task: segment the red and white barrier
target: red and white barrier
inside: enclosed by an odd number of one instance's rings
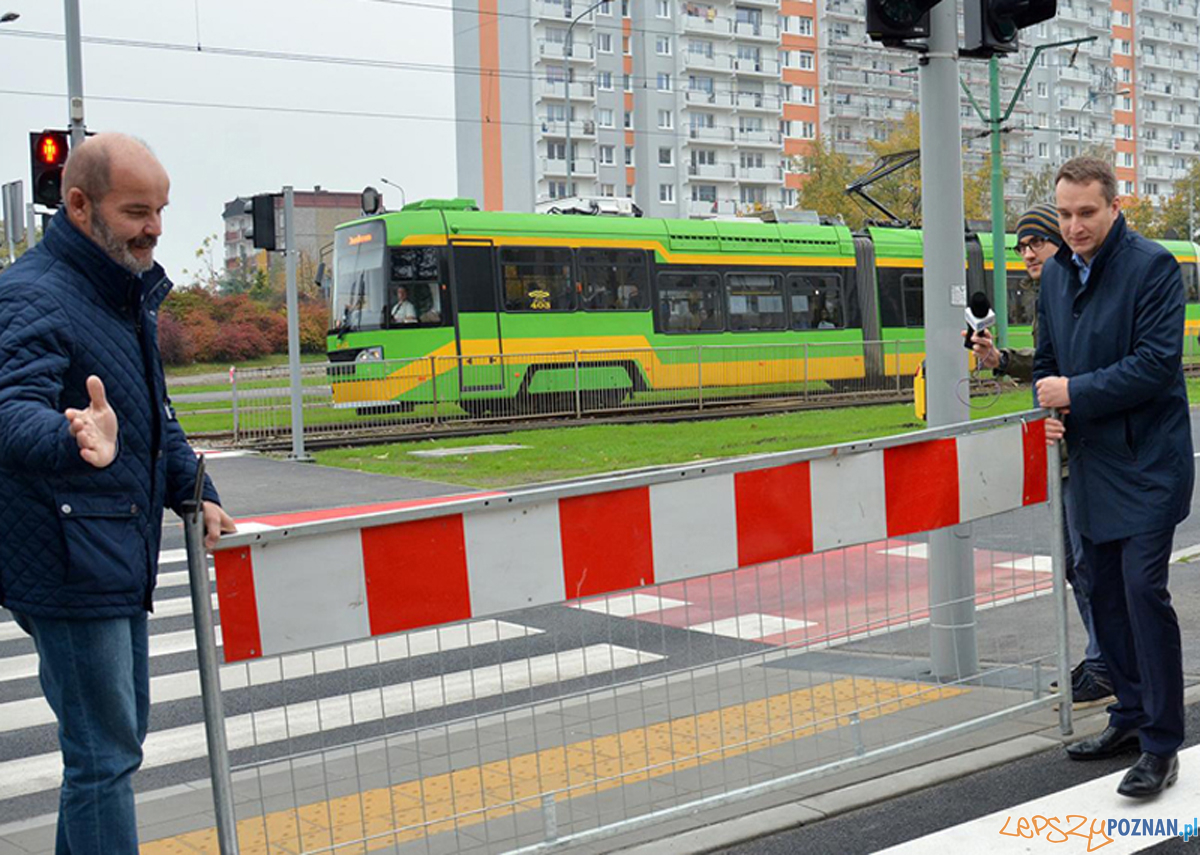
[[[735,569],[744,566],[940,528],[1047,501],[1047,468],[1044,421],[1004,418],[959,427],[957,436],[933,430],[885,440],[623,475],[496,495],[473,495],[430,504],[276,526],[227,538],[215,555],[226,662],[273,655]]]

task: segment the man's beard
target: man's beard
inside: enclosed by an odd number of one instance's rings
[[[123,241],[115,236],[99,212],[98,207],[94,206],[91,218],[91,226],[94,238],[101,247],[114,261],[134,275],[140,275],[150,270],[154,263],[152,254],[146,261],[139,260],[131,251],[131,247],[142,249],[156,247],[157,240],[154,236],[142,235],[129,241]]]

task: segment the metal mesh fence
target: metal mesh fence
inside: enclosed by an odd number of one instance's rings
[[[822,777],[1028,711],[1048,695],[1048,683],[1058,672],[1047,515],[1043,504],[974,523],[974,594],[980,668],[972,673],[934,675],[931,657],[928,543],[923,535],[883,541],[479,620],[222,667],[222,682],[238,807],[237,831],[242,853],[484,853],[565,846],[677,815],[685,806],[712,806],[802,783],[819,792]],[[215,853],[211,828],[171,841]]]

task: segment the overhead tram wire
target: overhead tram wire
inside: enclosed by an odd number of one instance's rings
[[[136,104],[150,106],[163,106],[301,115],[331,116],[402,121],[421,121],[454,124],[487,125],[487,124],[531,128],[541,128],[546,122],[541,121],[526,122],[507,120],[491,120],[464,118],[451,116],[437,116],[299,107],[292,107],[261,105],[246,105],[123,96],[108,96],[88,94],[89,101]],[[0,96],[39,97],[55,99],[66,98],[65,93],[24,90],[0,89]],[[670,137],[675,140],[691,138],[686,131],[648,128],[637,133],[645,136]],[[714,124],[713,129],[736,130],[734,126]],[[603,130],[623,130],[619,126]]]
[[[191,44],[149,41],[110,37],[87,36],[82,39],[83,43],[112,47],[166,51],[191,54],[203,54],[237,58],[370,68],[380,68],[415,72],[474,76],[486,73],[494,77],[535,81],[548,79],[545,75],[532,72],[483,69],[478,67],[405,62],[331,55],[296,53],[206,45],[201,48]],[[0,29],[0,36],[56,41],[64,41],[63,34],[41,31]],[[752,94],[733,86],[714,83],[713,92]],[[646,75],[630,75],[630,81],[646,87],[652,82],[657,82],[657,78]],[[671,92],[708,91],[675,87]],[[593,77],[576,82],[596,83],[599,78]],[[623,82],[624,75],[613,73],[613,80]],[[625,91],[614,85],[613,92]]]

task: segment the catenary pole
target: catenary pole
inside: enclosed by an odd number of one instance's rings
[[[85,137],[81,35],[79,4],[78,0],[65,0],[65,24],[70,140],[73,149],[84,141]]]
[[[941,2],[930,11],[929,51],[921,57],[919,76],[924,267],[924,311],[928,425],[934,428],[969,420],[966,398],[967,360],[960,334],[966,305],[965,247],[958,67],[957,3]],[[955,680],[974,674],[978,671],[975,627],[973,554],[971,526],[961,525],[929,533],[929,590],[932,674],[938,679]]]
[[[292,459],[307,462],[313,460],[304,449],[303,396],[300,360],[299,317],[297,275],[297,249],[295,230],[294,188],[290,185],[283,188],[284,200],[285,250],[286,266],[286,292],[288,331],[288,347],[291,396]]]
[[[991,172],[991,205],[993,276],[993,304],[996,317],[996,342],[998,347],[1008,347],[1007,268],[1003,165],[1002,160],[1000,92],[1000,72],[998,59],[994,56],[989,59],[990,116]]]

